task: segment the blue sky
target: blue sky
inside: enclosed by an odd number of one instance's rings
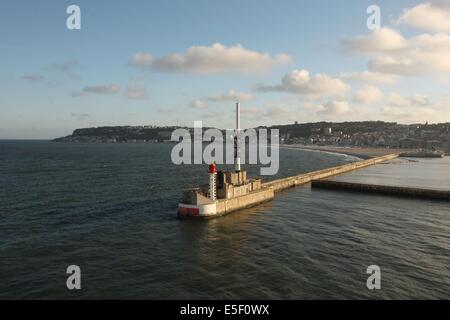
[[[446,103],[450,89],[449,80],[450,68],[441,57],[450,52],[448,39],[450,30],[440,19],[450,19],[450,4],[447,0],[436,1],[427,7],[420,1],[364,1],[360,0],[332,1],[265,1],[257,0],[235,1],[54,1],[3,1],[0,12],[0,138],[50,138],[70,134],[74,128],[109,125],[193,125],[193,120],[203,120],[205,126],[232,127],[233,100],[242,100],[244,126],[327,120],[333,121],[377,119],[404,122],[431,121],[450,121]],[[66,7],[76,3],[81,9],[81,30],[67,30],[66,25]],[[366,8],[375,3],[381,8],[382,30],[368,31]],[[416,16],[424,13],[437,18],[418,21]],[[192,54],[186,52],[194,47]]]

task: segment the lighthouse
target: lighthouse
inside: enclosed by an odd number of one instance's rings
[[[216,164],[214,161],[209,167],[209,193],[209,199],[213,200],[213,201],[217,200],[217,169]]]
[[[234,134],[234,171],[218,171],[216,163],[212,162],[209,166],[209,185],[205,184],[199,187],[187,189],[183,193],[183,197],[178,206],[178,216],[181,218],[204,218],[206,219],[216,217],[245,208],[251,207],[274,198],[274,188],[270,186],[263,186],[261,178],[253,178],[247,177],[247,172],[241,168],[241,158],[240,141],[241,135],[240,112],[240,104],[236,102],[236,126]]]
[[[240,137],[240,104],[238,101],[236,104],[236,125],[234,141],[234,152],[235,172],[240,174],[241,170]],[[213,201],[217,200],[217,167],[215,161],[209,165],[209,183],[208,198]],[[243,179],[238,179],[241,180]]]

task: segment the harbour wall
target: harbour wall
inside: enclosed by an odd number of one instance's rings
[[[370,166],[400,157],[398,153],[394,154],[391,154],[352,163],[335,167],[325,169],[308,173],[263,183],[262,187],[273,188],[274,192],[279,192],[296,186],[305,184],[315,180],[323,179],[355,170]]]
[[[280,192],[286,189],[311,182],[314,180],[322,179],[341,174],[366,167],[380,163],[397,158],[399,154],[391,154],[383,156],[360,161],[339,166],[290,177],[268,182],[262,184],[260,189],[241,196],[234,197],[227,199],[222,199],[216,200],[212,205],[215,207],[209,211],[211,212],[204,212],[198,217],[206,219],[217,217],[242,209],[251,207],[274,199],[276,192]]]
[[[272,200],[274,197],[274,191],[272,187],[265,187],[261,189],[242,196],[234,197],[236,198],[218,200],[216,204],[217,215],[222,215],[245,208],[251,207],[264,202]]]
[[[405,187],[391,186],[367,184],[347,182],[324,180],[316,180],[312,181],[312,188],[317,188],[337,190],[341,190],[381,194],[388,195],[394,195],[398,196],[441,200],[450,201],[450,191],[415,188]]]

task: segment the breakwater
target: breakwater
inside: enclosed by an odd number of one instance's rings
[[[357,183],[325,180],[312,180],[312,188],[317,188],[349,191],[373,193],[398,196],[441,200],[450,201],[450,191],[417,188],[403,187],[379,185]]]
[[[383,156],[360,161],[335,167],[329,168],[308,173],[289,177],[263,183],[263,187],[272,187],[275,192],[279,192],[296,186],[305,184],[316,180],[328,178],[337,175],[349,172],[355,170],[374,165],[397,158],[400,155],[397,153]]]
[[[241,196],[230,199],[221,199],[216,202],[216,216],[224,215],[244,208],[248,208],[274,199],[274,192],[273,188],[263,188],[257,191]]]

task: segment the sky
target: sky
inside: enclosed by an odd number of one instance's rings
[[[204,126],[233,128],[234,103],[240,100],[242,108],[242,126],[249,127],[299,122],[380,120],[404,123],[450,122],[450,0],[413,1],[409,0],[384,1],[346,0],[342,1],[258,0],[122,1],[46,0],[40,1],[4,0],[0,9],[0,139],[47,139],[68,135],[76,128],[125,125],[193,126],[194,121],[201,120]],[[69,15],[66,11],[70,5],[77,5],[81,12],[81,29],[67,29]],[[381,11],[381,24],[372,29],[367,26],[369,5],[377,5]]]

